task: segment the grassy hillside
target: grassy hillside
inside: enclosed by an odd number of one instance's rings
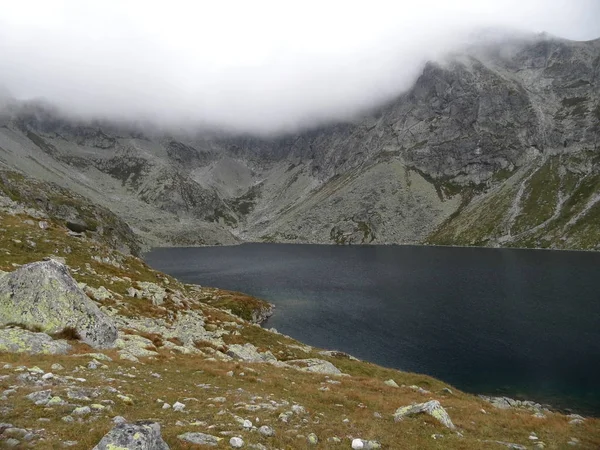
[[[140,258],[117,251],[91,231],[74,236],[60,219],[38,217],[36,212],[11,205],[0,208],[0,270],[9,272],[23,264],[50,256],[64,259],[75,279],[93,289],[85,289],[104,311],[121,320],[121,339],[136,339],[149,356],[139,356],[138,361],[125,360],[117,348],[98,352],[75,340],[71,354],[50,356],[0,353],[0,381],[2,421],[32,433],[32,441],[20,440],[23,448],[61,449],[69,442],[76,449],[91,449],[113,425],[112,418],[123,415],[127,420],[146,419],[160,422],[164,438],[172,449],[199,448],[176,437],[187,432],[203,432],[223,438],[215,448],[229,448],[229,437],[241,436],[247,444],[262,444],[267,449],[350,448],[351,437],[378,441],[384,449],[506,449],[496,441],[515,443],[533,449],[532,432],[550,449],[570,448],[569,442],[577,443],[578,448],[600,448],[600,420],[589,418],[577,425],[568,423],[573,419],[555,412],[543,411],[543,419],[527,408],[498,409],[478,397],[460,391],[432,377],[379,367],[338,352],[326,353],[241,319],[266,306],[262,301],[236,293],[185,284],[149,268]],[[251,343],[261,352],[269,351],[282,363],[311,357],[330,362],[345,374],[341,376],[307,372],[285,366],[234,360],[226,354],[232,345]],[[207,330],[222,332],[222,342],[196,340],[191,351],[175,338],[156,332],[149,324],[163,323],[168,330],[180,312],[195,311]],[[429,415],[418,415],[395,423],[393,413],[399,407],[432,399],[440,400],[459,432],[449,430]],[[130,288],[141,290],[146,282],[165,291],[165,301],[157,305],[149,298],[130,297]],[[37,406],[25,396],[45,388],[64,401]],[[276,432],[271,438],[243,427],[242,420],[250,420],[255,427],[269,425]],[[177,402],[186,404],[182,412],[162,406]],[[307,440],[310,433],[318,435],[318,446],[310,445]],[[74,391],[86,393],[88,400],[69,397]],[[9,436],[0,433],[0,447],[8,444]],[[87,406],[91,409],[79,416],[75,409]],[[384,381],[393,379],[399,387],[388,386]],[[98,296],[104,287],[109,297]],[[55,375],[42,379],[42,374],[51,372]]]
[[[506,179],[498,182],[483,193],[477,196],[430,235],[426,241],[431,244],[452,245],[506,246],[513,247],[600,250],[600,229],[597,225],[600,217],[600,156],[591,150],[568,154],[541,156],[513,173]]]

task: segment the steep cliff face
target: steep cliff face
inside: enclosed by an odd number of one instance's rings
[[[572,42],[543,36],[474,47],[441,63],[428,63],[413,88],[387,105],[353,123],[331,125],[294,135],[271,139],[210,134],[177,136],[138,131],[138,127],[97,123],[77,124],[39,106],[13,105],[0,121],[0,162],[81,193],[123,217],[139,235],[152,245],[229,244],[242,240],[286,242],[353,243],[429,243],[594,248],[600,241],[592,227],[600,187],[598,138],[600,134],[600,41]]]

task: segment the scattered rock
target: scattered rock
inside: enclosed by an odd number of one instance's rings
[[[52,394],[51,390],[42,390],[44,391],[39,391],[31,393],[25,397],[27,398],[27,399],[33,402],[37,405],[44,405],[49,401],[52,396]]]
[[[273,354],[269,351],[262,353],[258,352],[257,348],[251,343],[247,343],[243,345],[237,344],[229,345],[227,355],[234,359],[249,362],[277,362],[277,360]]]
[[[384,381],[384,384],[390,387],[399,388],[399,386],[393,379],[389,379],[389,380]]]
[[[307,438],[307,442],[312,445],[317,445],[319,440],[318,439],[317,435],[313,433],[310,433]]]
[[[437,400],[432,400],[428,402],[406,406],[397,409],[394,415],[394,418],[396,422],[403,420],[406,417],[417,414],[425,413],[430,415],[448,428],[454,430],[455,427],[446,411]]]
[[[212,446],[217,446],[222,439],[218,437],[198,432],[189,432],[178,435],[178,439],[194,444]]]
[[[273,428],[269,427],[270,426],[263,425],[258,430],[261,435],[268,437],[274,436],[275,432]]]
[[[172,406],[173,410],[179,412],[183,411],[185,409],[186,405],[182,403],[178,402],[175,402]]]
[[[286,361],[286,364],[297,369],[308,372],[324,374],[331,375],[342,375],[342,372],[337,368],[330,362],[325,360],[312,358],[308,359],[302,359],[296,360]]]
[[[11,353],[46,354],[65,354],[71,350],[71,346],[66,340],[53,340],[51,337],[44,333],[33,332],[19,328],[6,328],[0,330],[0,351]],[[0,303],[3,301],[0,298]]]
[[[117,425],[107,434],[102,439],[92,450],[112,450],[125,449],[148,450],[169,450],[169,447],[162,438],[159,424],[154,422],[146,421],[140,421],[132,423],[122,423]]]
[[[84,407],[79,407],[75,408],[72,412],[72,415],[87,415],[91,413],[91,408],[87,406],[82,406]]]
[[[233,448],[241,448],[244,446],[244,442],[242,438],[238,437],[232,437],[229,442],[230,446]]]

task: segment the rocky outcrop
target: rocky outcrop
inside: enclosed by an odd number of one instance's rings
[[[36,262],[23,266],[11,273],[2,275],[0,279],[0,324],[17,324],[31,328],[38,328],[47,333],[59,333],[67,329],[74,330],[82,341],[95,348],[107,348],[113,345],[117,337],[117,329],[113,320],[103,313],[93,301],[89,299],[70,275],[66,266],[52,259],[47,261]]]
[[[394,418],[396,422],[401,421],[405,418],[413,415],[425,413],[430,415],[446,427],[452,430],[456,428],[446,411],[437,400],[432,400],[428,402],[410,405],[398,408],[394,414]]]
[[[329,361],[314,358],[305,359],[293,360],[286,361],[286,364],[293,367],[303,371],[322,374],[331,375],[342,375],[342,372]]]
[[[178,435],[178,439],[182,440],[182,441],[198,445],[209,446],[217,446],[222,439],[222,438],[207,434],[198,432],[189,432]]]
[[[480,395],[479,397],[484,400],[488,402],[493,406],[499,409],[506,409],[515,408],[528,409],[536,412],[540,412],[544,411],[548,413],[549,409],[536,402],[525,400],[518,400],[503,396],[504,397],[499,397]]]
[[[272,304],[268,304],[255,309],[252,313],[251,322],[253,323],[260,324],[267,320],[267,319],[273,315],[275,306]]]
[[[38,354],[66,354],[71,348],[67,341],[63,340],[54,340],[46,334],[33,332],[19,328],[6,328],[0,330],[0,352]]]
[[[255,346],[250,343],[243,344],[245,345],[235,344],[229,345],[227,352],[227,355],[231,356],[234,360],[238,360],[248,362],[253,362],[257,363],[264,362],[277,362],[276,357],[269,351],[263,353],[259,352]]]
[[[140,450],[169,450],[169,447],[162,438],[160,426],[157,422],[143,421],[139,421],[132,423],[124,423],[117,425],[106,435],[102,439],[92,450],[115,450],[120,449],[127,450],[131,449]]]

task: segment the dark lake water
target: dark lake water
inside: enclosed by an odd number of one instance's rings
[[[432,375],[466,391],[524,398],[583,413],[600,415],[600,254],[579,252],[398,246],[364,246],[348,247],[312,245],[246,244],[242,246],[156,249],[144,257],[150,265],[183,281],[241,291],[266,299],[277,306],[275,315],[265,324],[309,344],[328,349],[338,349],[384,366]]]

